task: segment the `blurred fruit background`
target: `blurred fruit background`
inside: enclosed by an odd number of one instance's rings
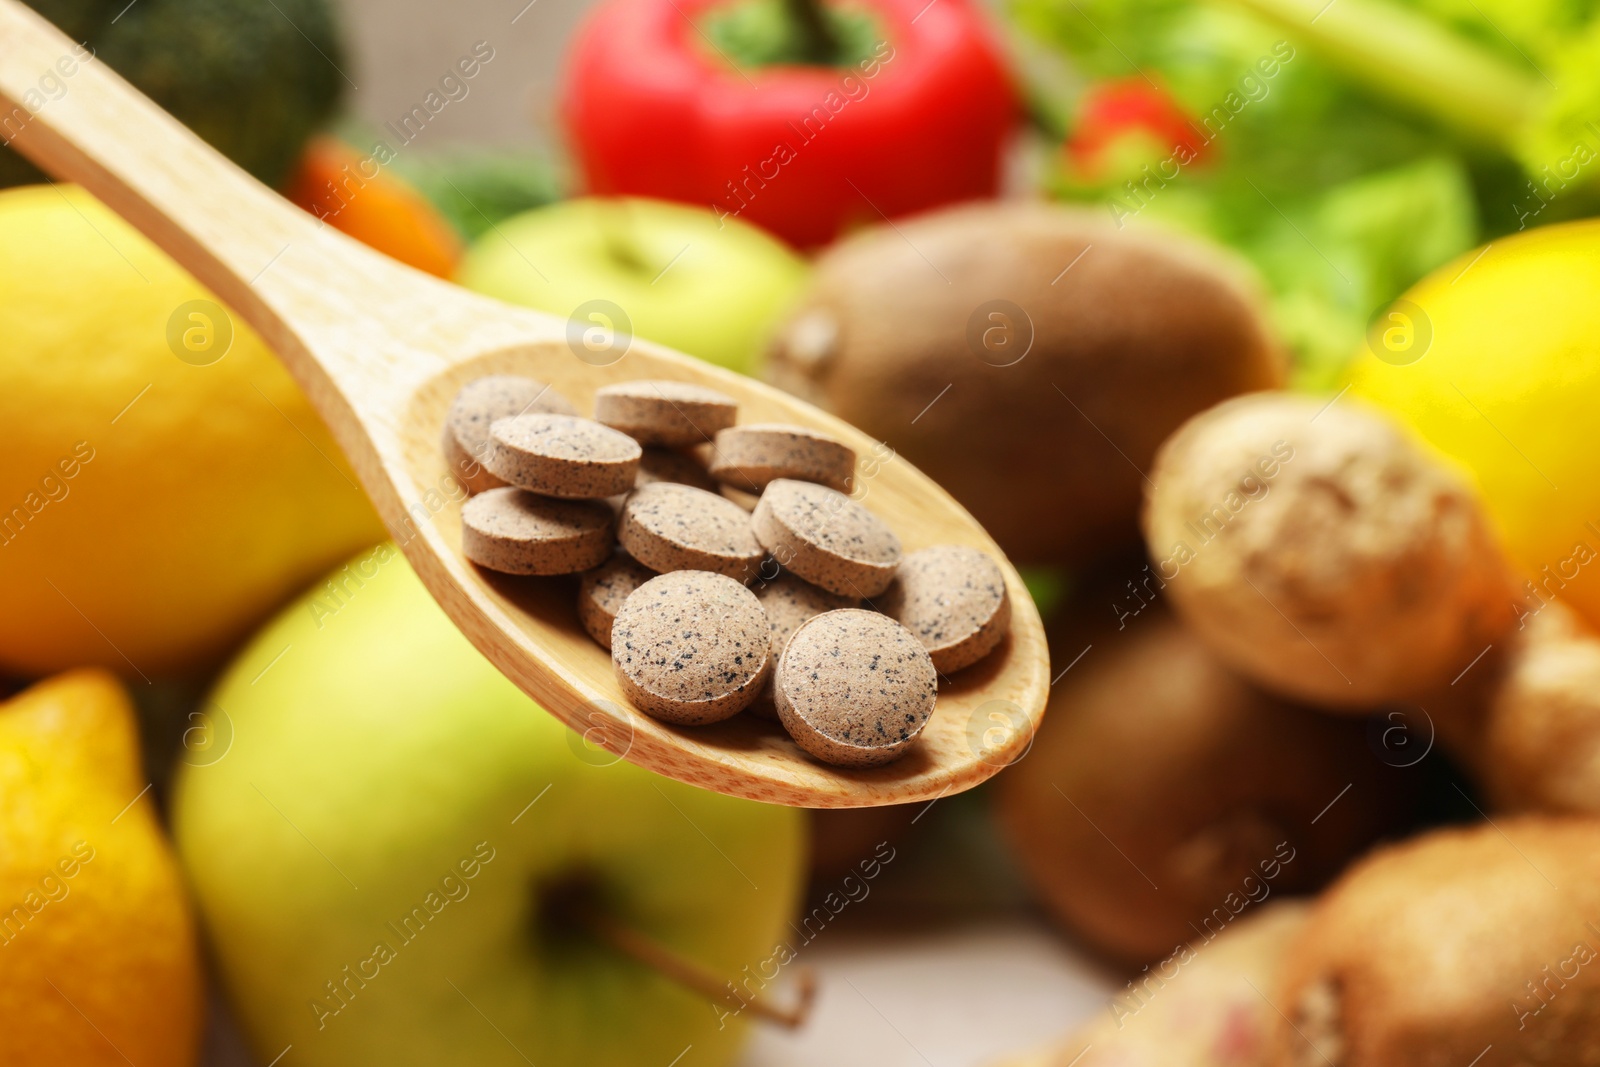
[[[569,320],[574,335],[643,336],[797,393],[854,423],[949,488],[1026,571],[1053,643],[1051,712],[1027,756],[983,788],[914,808],[810,813],[728,799],[650,776],[564,729],[490,668],[421,590],[308,402],[253,330],[107,208],[0,146],[0,688],[0,1067],[45,1062],[231,1067],[437,1063],[584,1065],[1194,1065],[1591,1064],[1600,1053],[1600,913],[1591,886],[1600,831],[1600,457],[1588,439],[1600,388],[1600,5],[1439,0],[234,0],[27,0],[80,44],[0,126],[7,144],[91,62],[108,63],[239,165],[327,224],[417,269]],[[1480,511],[1491,620],[1479,658],[1409,664],[1408,683],[1351,706],[1260,667],[1257,615],[1218,625],[1204,594],[1236,545],[1242,584],[1337,674],[1337,639],[1414,630]],[[1197,546],[1146,543],[1179,443],[1219,420],[1262,459],[1181,515]],[[1289,389],[1387,427],[1401,460],[1315,437],[1257,441],[1231,397]],[[796,1003],[811,968],[821,991],[800,1028],[762,1022],[752,1002]],[[1433,521],[1444,529],[1426,557],[1391,544]],[[722,990],[691,989],[671,961],[712,974]],[[1524,1036],[1547,1007],[1557,1038]]]

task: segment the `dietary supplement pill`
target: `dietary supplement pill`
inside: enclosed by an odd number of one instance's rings
[[[717,432],[734,424],[737,416],[737,402],[720,392],[695,384],[666,380],[636,380],[603,386],[595,394],[595,419],[631,436],[641,444],[672,446],[691,445],[712,440]]]
[[[462,551],[469,560],[491,570],[520,575],[554,575],[578,573],[600,565],[611,555],[614,543],[614,520],[610,509],[597,502],[556,500],[511,487],[498,487],[473,496],[462,508]]]
[[[507,484],[482,465],[487,453],[490,425],[498,419],[533,413],[577,415],[577,411],[570,401],[547,384],[531,378],[512,375],[491,375],[471,381],[459,391],[447,412],[442,438],[443,451],[449,470],[473,493]]]
[[[712,477],[737,489],[756,492],[774,480],[782,478],[816,482],[840,491],[849,490],[856,463],[856,454],[849,446],[822,432],[798,425],[767,423],[731,427],[717,433],[709,469]]]
[[[664,721],[687,726],[724,720],[744,709],[760,690],[770,672],[769,637],[765,617],[754,593],[732,578],[705,571],[677,571],[648,580],[627,597],[613,621],[612,654],[615,676],[630,700],[644,712]]]
[[[910,631],[887,616],[867,610],[845,609],[820,614],[802,625],[789,640],[776,671],[775,696],[781,723],[800,747],[815,758],[835,765],[860,768],[884,764],[900,756],[913,744],[933,713],[937,694],[937,675],[927,651]]]
[[[751,516],[733,503],[716,494],[677,483],[659,482],[640,487],[629,495],[623,507],[619,530],[621,546],[635,559],[656,571],[703,570],[726,575],[743,583],[751,579],[765,554],[751,527]]]
[[[635,484],[642,448],[633,439],[592,420],[563,415],[531,414],[496,421],[491,427],[486,463],[492,472],[509,484],[548,496],[573,499],[599,499],[628,491]]]
[[[899,539],[885,523],[859,503],[833,489],[812,483],[781,479],[769,483],[750,518],[757,538],[779,565],[811,583],[836,594],[866,598],[877,596],[892,581],[902,555]]]
[[[983,659],[1002,641],[1010,625],[1010,604],[1002,573],[995,561],[981,551],[965,546],[939,545],[908,554],[900,564],[894,580],[878,602],[879,609],[908,628],[928,650],[937,671],[948,674]]]

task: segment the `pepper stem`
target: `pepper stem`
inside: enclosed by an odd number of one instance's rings
[[[791,30],[795,35],[798,55],[802,63],[831,67],[840,57],[842,46],[821,0],[782,0]]]
[[[572,916],[598,938],[616,950],[714,1004],[726,1004],[730,1013],[735,1015],[745,1011],[762,1020],[792,1029],[802,1025],[809,1016],[816,990],[815,976],[810,968],[802,967],[797,972],[798,998],[793,1006],[783,1009],[760,994],[744,997],[735,992],[730,983],[721,981],[708,970],[675,954],[671,950],[591,906],[578,906],[573,909]]]

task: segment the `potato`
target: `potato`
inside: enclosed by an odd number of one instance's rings
[[[1459,829],[1442,830],[1381,851],[1351,870],[1319,901],[1288,955],[1282,985],[1272,996],[1284,1016],[1275,1033],[1269,1067],[1585,1067],[1600,1063],[1600,892],[1600,819],[1525,817]]]
[[[1348,398],[1333,402],[1281,393],[1261,393],[1224,402],[1186,423],[1159,451],[1143,522],[1156,569],[1179,612],[1224,661],[1266,688],[1332,709],[1364,713],[1376,705],[1419,696],[1447,685],[1515,623],[1511,575],[1471,487],[1386,418]]]
[[[1100,638],[1057,683],[1032,751],[994,782],[997,815],[1020,864],[1051,913],[1093,947],[1117,961],[1136,964],[1163,958],[1196,935],[1230,923],[1236,915],[1269,898],[1317,889],[1376,838],[1409,815],[1412,774],[1382,765],[1367,743],[1366,724],[1324,715],[1267,694],[1234,675],[1181,623],[1154,610],[1128,620],[1125,629]],[[1083,645],[1069,640],[1054,656],[1065,667]]]
[[[1286,370],[1243,270],[1220,251],[1187,238],[1119,230],[1099,211],[1038,203],[984,203],[952,208],[865,232],[826,251],[817,261],[814,282],[769,352],[768,377],[881,439],[948,489],[1018,562],[1079,564],[1115,543],[1135,540],[1141,485],[1157,446],[1181,421],[1225,397],[1282,384]]]

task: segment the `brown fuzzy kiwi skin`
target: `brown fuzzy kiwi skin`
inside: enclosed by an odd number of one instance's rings
[[[1548,603],[1529,619],[1511,642],[1483,706],[1480,729],[1466,760],[1496,810],[1600,815],[1600,636],[1560,603]]]
[[[1290,697],[1361,715],[1377,704],[1410,699],[1449,684],[1514,625],[1512,575],[1471,486],[1381,413],[1346,397],[1330,404],[1320,398],[1279,393],[1260,393],[1226,401],[1189,421],[1162,446],[1154,465],[1144,519],[1145,534],[1177,609],[1224,660],[1256,682]]]
[[[995,1067],[1185,1067],[1263,1067],[1263,1059],[1280,1018],[1261,994],[1277,987],[1288,951],[1303,927],[1310,907],[1303,901],[1275,901],[1246,914],[1212,939],[1198,938],[1112,995],[1109,1008],[1042,1055],[1000,1064]]]
[[[1029,753],[993,785],[1000,824],[1028,880],[1053,916],[1108,959],[1134,966],[1164,957],[1202,931],[1220,923],[1251,894],[1264,900],[1316,890],[1379,837],[1403,823],[1412,807],[1413,776],[1380,763],[1368,745],[1365,723],[1324,715],[1269,695],[1231,673],[1181,624],[1154,606],[1117,629],[1105,625],[1097,632],[1070,631],[1053,645],[1053,660],[1066,664],[1090,646],[1054,688],[1045,720]]]
[[[963,502],[1016,562],[1080,564],[1109,546],[1136,538],[1142,476],[1161,441],[1187,417],[1231,395],[1282,385],[1285,364],[1266,327],[1246,271],[1219,251],[1175,235],[1120,230],[1099,212],[1039,203],[990,203],[952,208],[865,232],[834,247],[819,258],[811,289],[769,351],[767,377],[887,442]],[[993,366],[969,341],[969,327],[983,305],[1000,297],[1022,308],[1032,323],[1033,345],[1014,366]]]
[[[1291,949],[1282,984],[1272,997],[1285,1016],[1277,1028],[1267,1067],[1590,1067],[1600,1063],[1600,935],[1593,924],[1600,911],[1600,820],[1530,816],[1428,834],[1379,851],[1347,872],[1317,903],[1305,928]]]

